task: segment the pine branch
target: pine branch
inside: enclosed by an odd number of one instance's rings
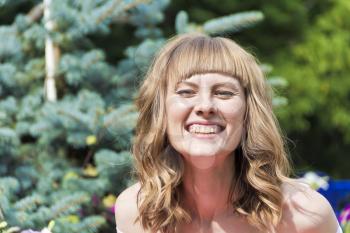
[[[42,204],[44,201],[42,196],[35,194],[34,195],[28,196],[22,199],[15,203],[14,208],[18,211],[26,211],[31,210],[37,206],[38,204]]]
[[[76,210],[78,206],[86,202],[90,199],[85,193],[76,193],[62,199],[62,200],[56,202],[50,209],[52,214],[53,219],[60,216],[61,215],[66,214],[72,212]]]
[[[5,220],[3,212],[1,205],[0,206],[0,219],[1,221]]]
[[[121,1],[119,0],[115,0],[109,9],[106,10],[101,16],[97,18],[96,23],[99,24],[107,18],[113,15],[114,14],[114,10],[121,4]],[[133,8],[134,8],[140,4],[144,3],[148,3],[151,1],[149,0],[137,0],[133,2],[125,5],[125,6],[118,11],[123,12],[124,12]]]
[[[83,232],[97,232],[97,229],[106,223],[106,221],[103,217],[97,216],[89,216],[82,222],[78,224],[78,225],[74,230],[74,232],[78,233]]]
[[[0,195],[3,196],[8,196],[19,190],[20,186],[19,182],[16,178],[12,177],[1,177],[0,180]]]
[[[39,4],[35,6],[31,9],[27,15],[26,15],[29,20],[29,23],[32,23],[38,21],[43,15],[44,9],[44,5],[43,3],[39,3]]]
[[[242,30],[242,29],[250,27],[263,20],[263,16],[264,17],[262,13],[258,11],[249,11],[251,12],[246,12],[234,14],[226,16],[213,19],[208,21],[204,23],[203,28],[204,32],[211,35],[220,34],[222,34],[226,32],[237,32]]]
[[[108,17],[112,15],[115,9],[121,2],[121,0],[115,0],[109,9],[107,9],[101,16],[97,18],[96,23],[99,24],[103,21]]]

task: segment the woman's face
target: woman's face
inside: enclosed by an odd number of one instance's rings
[[[231,154],[236,148],[240,142],[242,133],[244,129],[243,123],[246,107],[244,91],[238,80],[232,77],[217,73],[207,73],[203,74],[197,74],[176,84],[169,85],[167,92],[166,103],[167,129],[167,134],[171,145],[182,155],[187,159],[194,161],[199,158],[206,159],[212,158],[211,162],[217,158]]]

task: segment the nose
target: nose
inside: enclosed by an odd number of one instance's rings
[[[214,103],[210,96],[206,96],[202,95],[198,97],[198,100],[194,108],[195,113],[200,116],[206,117],[206,118],[210,116],[215,115],[216,111],[217,111]]]

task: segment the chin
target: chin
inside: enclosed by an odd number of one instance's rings
[[[183,157],[187,164],[195,168],[200,169],[208,169],[214,167],[218,162],[220,156],[221,158],[219,151],[215,150],[212,149],[214,148],[197,147],[196,148],[192,148],[189,150],[183,150],[179,152]]]
[[[215,146],[208,144],[201,145],[197,145],[193,144],[186,148],[187,144],[184,148],[181,148],[180,153],[185,155],[188,157],[196,157],[194,158],[203,157],[203,158],[210,157],[215,157],[223,153],[220,153],[220,148],[216,148]]]

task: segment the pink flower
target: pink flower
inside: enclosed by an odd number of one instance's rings
[[[340,214],[339,219],[340,223],[343,225],[347,224],[345,223],[349,221],[350,221],[350,204],[346,205],[345,207]]]
[[[114,206],[112,207],[107,208],[107,210],[111,213],[115,214],[115,207]]]

